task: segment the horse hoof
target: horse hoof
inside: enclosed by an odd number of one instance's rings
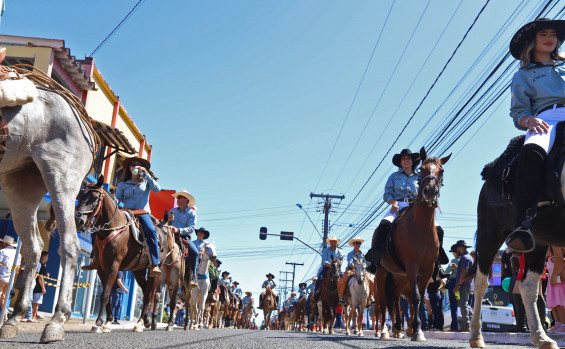
[[[40,339],[40,343],[48,343],[53,342],[60,341],[64,339],[64,330],[63,326],[58,324],[52,323],[48,323],[45,327],[43,331],[42,335]]]
[[[358,336],[362,337],[363,335],[364,337],[363,331],[359,331]]]
[[[172,325],[168,325],[166,328],[166,331],[173,331],[173,326]]]
[[[156,330],[157,329],[157,325],[155,324],[151,324],[151,330]]]
[[[407,328],[409,329],[406,329],[406,336],[412,337],[413,333],[413,330],[411,328]]]
[[[93,333],[102,333],[102,327],[98,326],[94,325],[96,326],[93,326],[90,332]]]
[[[102,327],[102,333],[111,333],[111,328],[106,326]]]
[[[539,349],[555,349],[559,348],[557,344],[558,343],[552,342],[546,342],[544,343],[539,345]]]
[[[335,335],[335,331],[333,329],[329,331],[329,334],[333,335],[334,333]]]
[[[140,333],[144,331],[144,326],[138,325],[137,325],[133,328],[133,332],[135,332]]]
[[[10,324],[5,323],[0,329],[0,338],[11,338],[17,336],[19,332],[19,326],[15,326]]]
[[[184,326],[184,331],[188,331],[189,329],[189,327],[188,326]]]
[[[426,341],[426,339],[423,333],[424,332],[417,332],[419,333],[415,333],[410,340],[418,342],[422,342]]]
[[[484,340],[481,338],[473,338],[469,340],[471,348],[485,348],[486,346]]]
[[[404,335],[401,333],[395,333],[394,335],[393,333],[393,338],[402,339],[404,338]]]
[[[388,332],[384,332],[383,334],[382,332],[380,338],[384,340],[386,340],[390,339],[390,336]]]
[[[358,333],[358,331],[356,330],[354,330],[354,335],[357,335]]]

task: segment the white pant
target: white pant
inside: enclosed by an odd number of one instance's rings
[[[537,134],[527,131],[526,135],[525,144],[535,144],[539,146],[545,150],[548,155],[552,148],[555,141],[555,127],[557,123],[561,121],[565,121],[565,108],[555,108],[557,109],[548,110],[536,116],[546,122],[549,126],[549,130],[547,133]]]
[[[398,201],[399,206],[399,210],[395,213],[393,213],[389,210],[385,215],[382,220],[386,220],[392,223],[395,218],[397,218],[399,212],[404,208],[409,206],[409,203],[404,201]]]

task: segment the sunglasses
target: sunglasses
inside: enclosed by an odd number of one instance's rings
[[[138,162],[134,162],[129,165],[134,167],[137,166],[141,166],[142,164]]]
[[[361,245],[361,242],[354,242],[354,245]]]

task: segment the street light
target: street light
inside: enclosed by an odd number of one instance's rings
[[[295,239],[299,241],[301,243],[308,247],[320,255],[322,254],[320,252],[297,237],[293,235],[293,232],[281,232],[281,234],[275,234],[267,233],[267,228],[265,227],[261,227],[260,230],[259,238],[262,240],[266,240],[267,236],[279,236],[281,240],[291,240]]]

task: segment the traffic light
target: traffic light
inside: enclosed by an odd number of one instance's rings
[[[280,241],[281,240],[293,240],[293,232],[287,232],[281,231]]]
[[[261,227],[260,230],[260,239],[262,240],[266,240],[267,236],[267,228],[265,227]]]

